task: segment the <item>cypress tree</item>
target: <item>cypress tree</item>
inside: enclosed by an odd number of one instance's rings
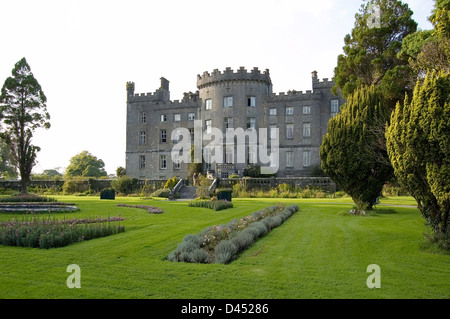
[[[376,88],[372,86],[362,86],[354,91],[343,106],[340,113],[331,119],[328,124],[328,132],[324,137],[320,152],[323,170],[335,181],[339,188],[348,193],[360,210],[371,209],[380,195],[383,185],[393,177],[393,171],[388,159],[387,153],[384,147],[384,124],[389,118],[389,112]]]
[[[411,101],[406,98],[403,104],[397,103],[396,108],[391,117],[391,122],[386,132],[387,150],[394,169],[395,174],[399,182],[405,187],[417,201],[419,209],[437,237],[447,239],[447,249],[450,243],[448,226],[450,205],[450,73],[434,72],[428,72],[423,82],[418,81]]]

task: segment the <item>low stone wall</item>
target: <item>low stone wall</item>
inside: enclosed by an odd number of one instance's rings
[[[86,189],[91,190],[95,192],[99,192],[104,189],[111,187],[112,179],[87,179],[85,180],[75,180],[79,183],[84,184]],[[33,180],[28,183],[28,187],[33,188],[37,187],[43,189],[49,189],[53,188],[57,191],[62,191],[65,180]],[[21,189],[21,184],[20,180],[0,180],[0,188],[10,189],[20,191]],[[160,187],[164,186],[166,180],[136,180],[136,187],[140,189],[147,181],[147,184],[156,185]]]

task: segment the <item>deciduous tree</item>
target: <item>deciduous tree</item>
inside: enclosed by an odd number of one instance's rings
[[[87,151],[82,151],[82,152],[74,156],[70,159],[70,163],[66,170],[66,175],[72,177],[76,176],[93,177],[99,177],[106,176],[107,174],[104,168],[105,164],[102,160],[91,154]]]

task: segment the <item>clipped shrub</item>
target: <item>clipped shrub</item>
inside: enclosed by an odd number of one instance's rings
[[[200,246],[193,242],[187,241],[189,242],[183,241],[182,243],[178,245],[178,250],[182,252],[189,253],[190,253],[195,250],[199,248]]]
[[[202,239],[198,236],[193,234],[188,234],[183,238],[183,242],[191,242],[198,246],[199,248],[202,243],[203,243]]]
[[[212,209],[216,211],[219,211],[225,209],[234,207],[232,203],[225,200],[197,200],[193,200],[188,203],[189,208],[190,207],[200,207]]]
[[[157,190],[151,194],[151,197],[158,197],[169,198],[170,194],[170,189],[159,189]]]
[[[168,255],[168,260],[173,261],[195,262],[212,263],[210,262],[226,264],[230,262],[242,251],[250,246],[259,238],[265,235],[272,229],[278,226],[298,210],[297,204],[286,207],[280,203],[276,205],[266,208],[239,219],[234,219],[223,225],[216,225],[208,227],[197,235],[190,234],[185,236],[182,243],[178,245],[177,249]]]
[[[207,263],[209,259],[210,256],[209,255],[205,250],[199,248],[199,249],[194,250],[190,255],[191,262],[198,263]]]
[[[113,200],[115,199],[115,190],[112,188],[105,188],[107,189],[103,189],[100,194],[100,199],[104,199]]]
[[[215,263],[219,263],[224,264],[229,262],[234,256],[238,251],[237,247],[232,241],[228,240],[222,240],[215,248]]]
[[[232,198],[232,195],[233,189],[218,189],[216,195],[217,193],[217,199],[220,200],[225,200],[229,202],[231,202]]]
[[[257,238],[261,237],[267,234],[268,232],[268,230],[266,226],[260,220],[259,222],[255,222],[249,225],[248,229],[255,229],[257,232]]]
[[[251,233],[240,231],[242,232],[238,232],[231,240],[233,244],[234,243],[240,252],[244,250],[253,244],[254,240],[254,238],[252,234]]]

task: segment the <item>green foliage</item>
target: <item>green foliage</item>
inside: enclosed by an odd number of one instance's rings
[[[413,12],[409,9],[408,5],[396,0],[370,0],[363,4],[359,13],[355,15],[355,25],[351,33],[345,36],[344,54],[339,55],[337,65],[335,69],[335,86],[332,91],[336,94],[339,89],[346,100],[359,86],[381,85],[385,97],[390,100],[390,106],[394,106],[396,101],[402,98],[409,82],[409,70],[404,68],[409,62],[396,54],[401,50],[402,38],[416,31],[418,25],[412,18]],[[375,26],[368,23],[369,19],[373,18],[371,10],[375,4],[380,8],[380,26]],[[395,90],[391,91],[391,84],[397,84]]]
[[[138,188],[138,179],[134,178],[124,175],[124,176],[119,177],[111,182],[111,186],[117,193],[127,195],[132,194],[136,192]]]
[[[217,189],[216,191],[216,195],[218,200],[226,200],[230,202],[231,202],[232,198],[232,195],[233,189],[226,188],[228,189],[222,188],[224,189]]]
[[[70,163],[66,170],[66,176],[71,177],[79,176],[88,177],[97,177],[108,176],[104,168],[105,165],[104,162],[88,152],[89,151],[82,151],[82,152],[74,156],[70,159]]]
[[[163,189],[158,189],[151,194],[151,197],[158,197],[169,198],[170,194],[170,189],[165,189],[165,188]]]
[[[9,147],[8,146],[4,141],[0,139],[0,178],[10,180],[16,179],[18,175],[16,167],[13,164],[11,156]]]
[[[176,185],[178,182],[179,181],[177,177],[174,176],[173,178],[167,180],[166,184],[165,184],[164,188],[169,189],[173,189]]]
[[[106,220],[102,219],[81,219],[59,220],[49,217],[40,219],[36,216],[31,219],[25,219],[21,221],[13,220],[6,222],[0,223],[0,245],[27,247],[47,249],[51,248],[67,246],[73,243],[116,234],[124,231],[124,227],[120,225],[112,225],[111,221],[121,221],[123,218],[111,217]]]
[[[432,15],[429,17],[429,21],[434,25],[434,30],[419,30],[414,33],[409,35],[403,39],[402,49],[399,53],[400,57],[408,59],[410,67],[416,76],[422,79],[426,76],[428,70],[433,70],[446,72],[450,71],[450,2],[447,0],[440,0],[435,2],[435,8]]]
[[[50,128],[50,116],[47,111],[46,104],[47,99],[40,85],[34,76],[25,58],[23,58],[16,63],[12,71],[12,76],[6,79],[1,90],[0,99],[0,125],[2,129],[0,137],[9,148],[12,161],[18,168],[22,183],[21,189],[22,193],[27,193],[27,185],[30,179],[32,169],[35,165],[37,154],[41,148],[32,144],[32,139],[34,131],[38,128]]]
[[[347,102],[341,109],[341,113],[331,119],[328,124],[328,133],[324,136],[320,151],[323,170],[330,176],[340,189],[349,194],[360,209],[371,209],[376,200],[380,196],[383,185],[393,177],[393,171],[387,153],[384,147],[384,126],[380,129],[380,123],[386,123],[389,118],[389,112],[382,99],[374,86],[357,89],[350,97]]]
[[[80,194],[84,193],[85,194],[90,193],[90,187],[89,182],[85,179],[79,177],[77,178],[73,178],[64,182],[63,189],[63,193],[66,194]]]
[[[115,190],[112,188],[106,188],[102,190],[100,194],[100,199],[105,199],[114,200],[115,198]]]
[[[188,206],[193,207],[200,207],[212,209],[216,211],[224,210],[225,209],[232,208],[233,206],[234,205],[230,202],[225,200],[193,200],[188,203]]]
[[[201,174],[203,173],[203,156],[201,157],[202,161],[202,162],[198,163],[195,163],[194,160],[194,145],[192,145],[190,150],[191,162],[192,163],[188,163],[188,176],[189,180],[193,180],[193,175],[196,174]]]
[[[448,234],[449,230],[448,225],[450,205],[450,74],[438,73],[434,71],[427,75],[423,82],[418,81],[411,102],[406,98],[403,104],[398,103],[396,108],[391,117],[391,123],[386,132],[388,154],[390,158],[397,178],[400,184],[404,186],[416,200],[423,216],[431,226],[435,234]]]
[[[168,255],[167,260],[177,262],[193,262],[226,264],[232,261],[241,252],[253,244],[259,238],[265,235],[274,228],[279,226],[294,213],[298,211],[298,205],[293,205],[286,207],[283,205],[275,205],[252,213],[252,214],[238,220],[234,219],[225,225],[215,225],[207,228],[197,235],[190,234],[184,237],[182,243],[178,245],[177,249]]]
[[[121,177],[126,175],[126,169],[123,167],[118,167],[116,170],[116,175],[117,177]]]
[[[0,198],[0,202],[9,202],[13,203],[30,202],[36,203],[39,202],[58,202],[55,198],[43,196],[40,196],[32,194],[20,194],[16,195]]]

